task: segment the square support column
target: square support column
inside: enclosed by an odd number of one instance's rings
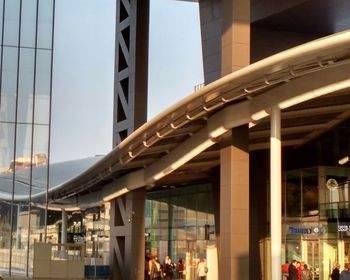
[[[226,147],[221,149],[220,154],[220,222],[219,255],[219,279],[224,280],[249,280],[249,157],[248,126],[242,126],[232,130],[232,143]]]
[[[224,76],[242,68],[250,64],[250,0],[222,0],[222,20],[221,43],[221,75]]]
[[[110,259],[111,275],[110,279],[117,280],[144,280],[145,234],[145,208],[146,192],[144,188],[135,190],[111,201],[110,234]]]

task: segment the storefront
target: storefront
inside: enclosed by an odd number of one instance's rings
[[[214,273],[217,269],[217,257],[215,231],[214,213],[212,199],[212,190],[210,184],[205,184],[181,188],[167,187],[163,190],[148,193],[146,204],[146,255],[151,256],[157,256],[162,264],[166,256],[170,256],[175,265],[179,259],[185,260],[186,270],[186,279],[190,280],[197,279],[196,271],[199,260],[203,259],[210,268],[208,273]]]
[[[314,279],[324,280],[328,279],[333,267],[338,262],[343,269],[344,263],[350,262],[350,214],[348,205],[349,201],[349,189],[348,185],[349,169],[344,167],[331,167],[319,166],[312,168],[308,168],[290,171],[284,173],[284,182],[283,219],[284,217],[283,230],[284,260],[289,262],[294,259],[307,264],[313,271]]]

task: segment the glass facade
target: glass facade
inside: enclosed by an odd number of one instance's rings
[[[349,168],[345,167],[335,167],[319,166],[314,168],[307,168],[285,172],[283,189],[284,195],[283,203],[284,217],[283,232],[284,254],[284,260],[289,261],[295,259],[305,263],[312,268],[314,279],[329,279],[332,269],[336,263],[343,265],[350,262],[350,231],[349,190]]]
[[[46,225],[49,220],[45,201],[40,205],[35,205],[31,199],[34,180],[44,182],[41,186],[43,192],[47,189],[49,177],[48,172],[43,172],[42,178],[34,178],[31,171],[33,167],[40,165],[48,171],[51,96],[54,16],[55,0],[0,0],[0,120],[0,176],[13,179],[12,188],[6,191],[10,194],[18,193],[28,198],[19,202],[10,199],[6,201],[0,201],[0,271],[7,274],[20,274],[31,275],[33,267],[32,258],[32,248],[35,241],[45,240],[46,232]],[[19,184],[23,181],[23,176],[27,177],[24,181],[29,184]],[[30,171],[22,174],[22,170]]]
[[[198,185],[184,188],[172,188],[165,190],[155,192],[147,193],[145,222],[146,240],[146,254],[150,256],[157,256],[162,264],[166,256],[170,256],[175,264],[181,257],[186,263],[186,267],[188,274],[186,279],[196,279],[196,269],[199,258],[208,259],[208,249],[216,247],[214,212],[212,200],[212,190],[210,185]]]

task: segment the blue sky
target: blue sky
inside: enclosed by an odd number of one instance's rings
[[[115,0],[61,0],[56,2],[56,15],[54,59],[52,125],[52,137],[51,150],[52,162],[62,161],[109,153],[112,147],[113,87],[114,79],[114,43],[115,21]],[[198,4],[194,3],[171,0],[151,0],[150,29],[149,75],[148,117],[152,118],[175,102],[183,98],[192,92],[194,86],[203,82]]]

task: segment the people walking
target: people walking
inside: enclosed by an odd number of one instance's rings
[[[179,279],[184,279],[185,272],[186,270],[185,271],[185,266],[183,261],[182,258],[180,258],[177,263],[177,270],[179,277]]]
[[[164,263],[164,269],[163,273],[164,277],[165,280],[172,280],[173,278],[173,274],[174,264],[172,262],[171,258],[168,256],[166,256]]]
[[[340,276],[340,266],[337,262],[334,267],[330,276],[332,280],[339,280]]]
[[[307,264],[304,264],[303,266],[303,270],[301,272],[301,280],[312,280],[312,273],[308,268]]]
[[[350,280],[350,276],[349,265],[347,262],[344,266],[344,269],[340,274],[339,280]]]
[[[162,279],[162,271],[161,266],[157,257],[155,255],[152,260],[150,272],[150,279],[153,280],[158,280]]]
[[[208,271],[208,269],[203,259],[200,259],[200,260],[197,267],[197,274],[200,280],[204,280],[206,279],[206,275]]]
[[[299,261],[296,262],[297,275],[297,279],[300,280],[301,280],[301,272],[303,267],[301,267],[301,262]]]
[[[288,268],[288,280],[298,280],[298,272],[296,267],[297,265],[297,261],[295,260],[293,260],[290,264]]]

